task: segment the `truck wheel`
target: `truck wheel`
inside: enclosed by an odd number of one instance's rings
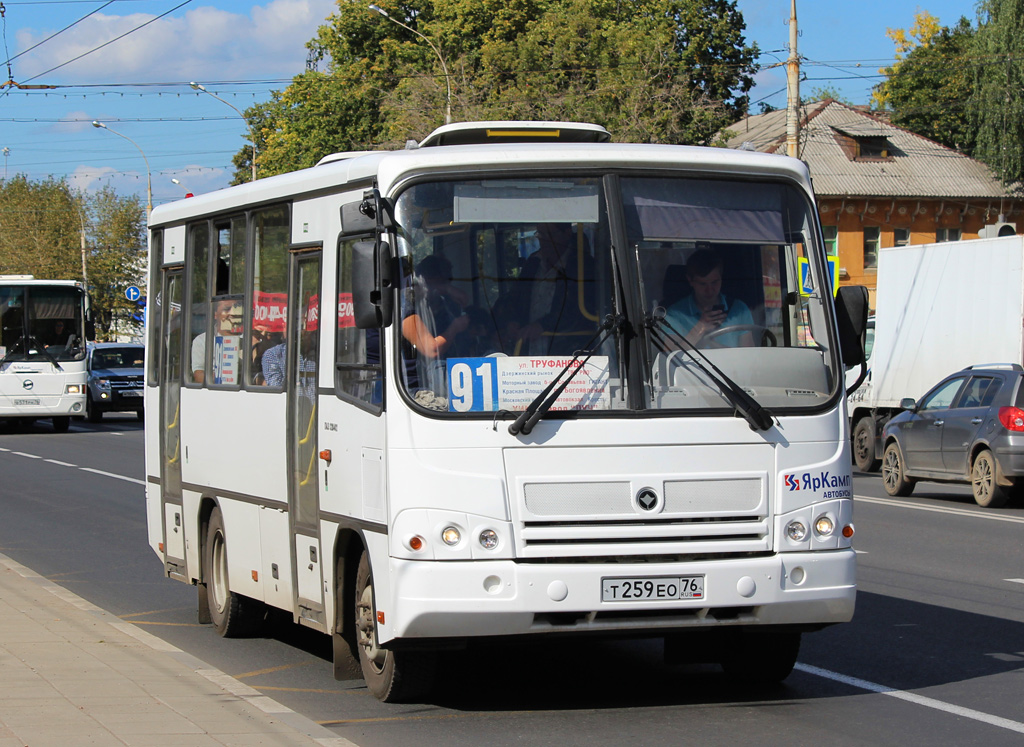
[[[432,685],[436,666],[436,655],[431,652],[409,651],[395,651],[378,646],[376,631],[376,611],[373,590],[373,582],[368,556],[365,549],[360,558],[355,581],[354,629],[360,665],[367,688],[382,702],[407,702],[419,699],[429,691]]]
[[[70,421],[70,416],[60,416],[52,418],[52,425],[54,432],[63,433],[69,431]]]
[[[906,477],[904,464],[900,450],[896,442],[891,442],[886,448],[883,456],[881,468],[884,488],[889,496],[900,497],[905,497],[911,494],[915,485],[915,481]]]
[[[853,434],[853,454],[856,467],[863,472],[873,472],[878,470],[881,462],[875,455],[875,430],[873,418],[866,417],[859,420],[856,425]]]
[[[790,674],[797,660],[801,638],[800,632],[752,632],[748,633],[738,632],[728,643],[721,662],[722,669],[730,679],[749,685],[768,685],[780,683]]]
[[[999,508],[1006,504],[1010,496],[1008,489],[998,484],[996,462],[990,450],[983,450],[976,456],[972,469],[971,477],[973,497],[979,506],[990,508]]]
[[[232,592],[229,587],[227,546],[222,514],[219,508],[215,508],[211,514],[203,538],[203,575],[207,591],[208,606],[212,623],[219,634],[224,637],[240,637],[251,634],[257,629],[264,613],[263,605],[257,601]]]

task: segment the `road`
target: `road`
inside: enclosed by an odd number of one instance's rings
[[[909,499],[888,499],[877,476],[855,475],[859,595],[854,622],[805,636],[797,671],[781,687],[747,692],[731,690],[716,668],[667,666],[658,640],[510,645],[446,655],[442,682],[431,704],[390,706],[374,700],[360,680],[334,681],[327,638],[282,620],[273,621],[264,637],[226,641],[196,622],[196,590],[165,578],[146,540],[142,426],[131,416],[110,415],[100,424],[73,423],[70,433],[56,435],[44,424],[26,433],[0,429],[0,551],[110,612],[139,625],[363,747],[411,742],[454,745],[557,744],[795,744],[866,745],[951,744],[1020,745],[1024,732],[1024,507],[988,511],[974,506],[968,487],[921,484]]]

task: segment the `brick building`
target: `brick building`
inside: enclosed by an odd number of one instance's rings
[[[875,114],[829,99],[805,105],[801,111],[799,157],[807,163],[813,182],[826,244],[839,258],[841,284],[857,284],[869,287],[873,308],[878,250],[883,247],[976,238],[983,229],[992,232],[1000,221],[1008,223],[1019,233],[1024,231],[1024,198],[1011,196],[984,163],[891,124]],[[786,154],[786,112],[782,110],[748,117],[729,127],[728,147]]]

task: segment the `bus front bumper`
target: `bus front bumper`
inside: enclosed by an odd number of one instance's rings
[[[566,632],[664,631],[722,625],[787,625],[812,628],[851,620],[854,610],[856,589],[854,550],[841,550],[775,554],[769,557],[675,563],[606,563],[540,564],[505,561],[463,563],[390,559],[393,609],[383,611],[382,598],[377,598],[378,610],[385,612],[383,625],[378,617],[378,640],[521,635]],[[701,599],[636,601],[609,601],[602,599],[605,579],[639,579],[661,581],[702,575],[703,591]]]

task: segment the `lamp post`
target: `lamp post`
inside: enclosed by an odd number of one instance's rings
[[[444,59],[439,50],[428,37],[391,16],[384,10],[378,6],[371,4],[368,8],[423,39],[429,45],[440,61],[445,78],[446,86],[446,99],[445,124],[451,124],[452,120],[451,111],[451,97],[450,76]]]
[[[147,223],[152,211],[152,194],[151,173],[149,164],[144,152],[138,144],[130,138],[108,127],[104,124],[97,121],[93,121],[92,126],[106,130],[128,141],[138,149],[143,158],[146,165],[147,175]]]
[[[257,166],[256,162],[257,152],[257,146],[254,134],[248,120],[241,111],[231,103],[208,90],[202,85],[197,82],[193,81],[189,83],[191,88],[211,96],[231,108],[238,114],[245,124],[249,132],[252,149],[252,181],[257,180]]]

